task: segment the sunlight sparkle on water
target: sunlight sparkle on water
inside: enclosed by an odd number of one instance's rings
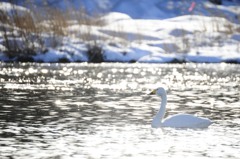
[[[240,116],[239,100],[240,82],[239,78],[240,70],[239,65],[217,64],[160,64],[113,64],[109,63],[95,64],[78,63],[64,64],[25,64],[5,64],[0,67],[0,87],[1,91],[0,110],[0,146],[0,158],[6,159],[10,157],[21,159],[29,158],[42,159],[56,158],[67,159],[90,158],[136,158],[141,159],[150,158],[154,159],[163,158],[190,158],[208,158],[215,159],[222,158],[235,159],[239,158],[240,140],[239,120]],[[160,99],[156,96],[150,96],[146,93],[160,86],[166,88],[168,95],[168,101],[166,117],[179,113],[188,113],[211,119],[214,123],[207,129],[196,130],[192,129],[173,129],[169,128],[157,129],[151,129],[151,122],[159,107]]]

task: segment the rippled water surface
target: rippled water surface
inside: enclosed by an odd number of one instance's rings
[[[231,159],[240,158],[240,100],[240,65],[220,64],[8,64],[0,63],[0,159],[50,159],[107,158],[179,158],[226,158]],[[210,118],[214,123],[207,129],[176,129],[170,128],[152,129],[150,125],[153,117],[159,107],[160,99],[156,96],[150,96],[146,95],[150,90],[160,86],[166,87],[168,94],[168,103],[166,116],[178,113],[187,113]]]

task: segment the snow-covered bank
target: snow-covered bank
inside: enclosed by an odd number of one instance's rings
[[[93,58],[101,56],[97,61],[112,62],[131,62],[154,63],[189,62],[201,62],[216,63],[223,62],[240,63],[240,24],[233,21],[230,21],[225,18],[214,16],[206,16],[206,12],[202,6],[208,4],[212,10],[214,6],[210,3],[197,1],[200,5],[193,11],[203,13],[203,15],[195,14],[187,15],[177,14],[166,19],[169,13],[163,9],[161,14],[165,14],[165,18],[161,19],[132,19],[128,14],[117,12],[111,12],[101,17],[100,20],[105,22],[104,25],[96,25],[92,26],[76,23],[72,23],[65,28],[66,36],[55,37],[57,41],[61,41],[59,45],[52,47],[48,42],[49,36],[44,34],[45,46],[49,46],[44,49],[44,51],[39,51],[35,54],[24,57],[22,55],[18,57],[10,57],[3,51],[7,49],[4,43],[4,37],[3,32],[0,42],[0,60],[8,62],[21,61],[50,62],[94,62]],[[229,7],[225,6],[217,7],[216,9],[228,12],[233,7],[229,5]],[[116,6],[119,8],[130,5],[132,2],[122,1],[120,6]],[[154,13],[157,10],[153,10],[151,14],[160,16],[160,14]],[[185,2],[180,5],[190,5]],[[138,15],[138,11],[131,10]],[[143,0],[140,4],[143,6]],[[240,13],[234,10],[235,13]],[[153,5],[151,3],[147,5]]]

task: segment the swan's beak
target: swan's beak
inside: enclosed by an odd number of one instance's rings
[[[147,95],[156,95],[156,89],[152,90],[154,91],[152,91]]]

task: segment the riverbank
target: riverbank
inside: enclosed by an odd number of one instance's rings
[[[240,14],[240,9],[228,5],[217,6],[209,2],[185,3],[185,9],[188,4],[191,9],[199,12],[188,11],[188,14],[180,14],[171,18],[159,19],[134,19],[125,13],[115,12],[111,12],[99,15],[91,18],[86,12],[78,10],[74,10],[70,12],[58,10],[50,10],[42,9],[41,12],[31,9],[2,2],[0,6],[1,13],[1,28],[0,55],[0,61],[7,62],[89,62],[97,63],[102,62],[125,62],[154,63],[182,63],[186,62],[207,63],[219,63],[223,62],[230,63],[240,63],[240,26],[238,17]],[[208,10],[221,12],[222,14],[217,14],[207,15]],[[166,11],[162,16],[167,17],[168,12]]]

